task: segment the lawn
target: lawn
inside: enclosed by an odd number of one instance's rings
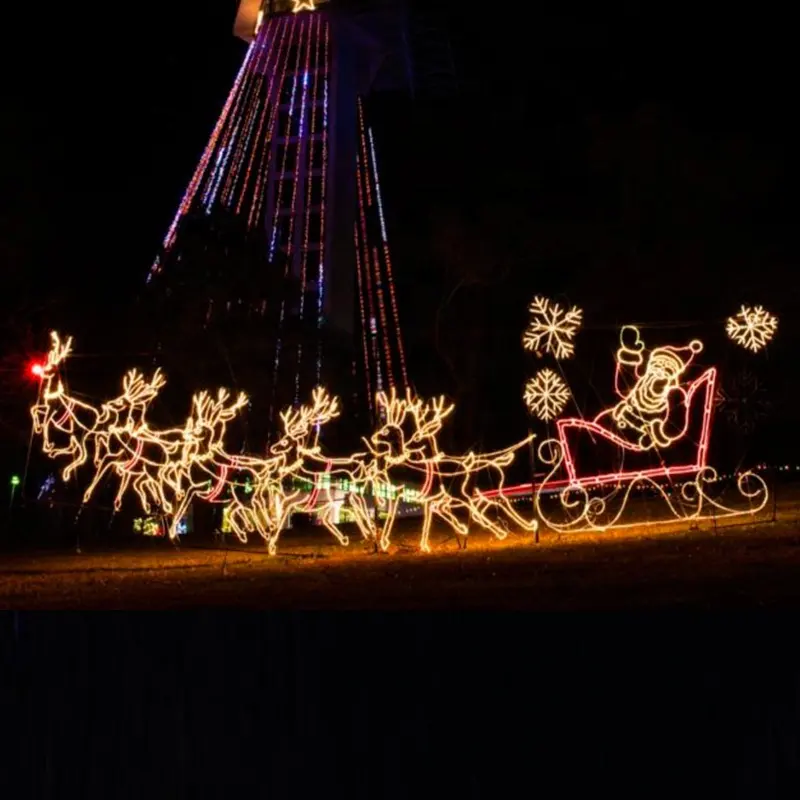
[[[332,544],[317,531],[294,533],[286,538],[281,555],[270,559],[259,546],[200,547],[187,542],[178,550],[166,542],[143,542],[113,549],[51,554],[7,554],[0,556],[0,608],[191,608],[221,606],[250,608],[351,609],[460,608],[578,610],[660,608],[748,608],[766,606],[800,607],[800,525],[794,505],[780,510],[778,521],[696,530],[679,526],[654,532],[631,530],[609,534],[558,536],[545,532],[539,541],[513,534],[501,543],[479,532],[471,537],[469,549],[460,552],[441,530],[434,535],[435,553],[423,556],[412,549],[417,531],[410,519],[391,554],[368,554],[358,541],[346,549]]]

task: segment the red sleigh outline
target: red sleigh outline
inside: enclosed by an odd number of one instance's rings
[[[589,421],[578,418],[568,418],[557,421],[558,439],[562,448],[564,465],[569,478],[556,483],[573,486],[596,486],[644,478],[655,478],[680,476],[699,472],[707,466],[707,462],[717,374],[716,367],[708,369],[683,390],[684,396],[683,405],[687,408],[686,429],[675,441],[681,441],[686,435],[691,423],[695,394],[705,387],[705,397],[701,432],[697,447],[695,463],[675,466],[662,466],[641,470],[627,470],[584,477],[578,477],[569,443],[568,430],[573,429],[583,430],[611,442],[623,452],[640,453],[644,452],[642,448],[623,439],[613,432],[601,426],[595,421]],[[555,481],[547,487],[556,485]]]
[[[607,412],[603,412],[591,421],[578,418],[567,418],[557,421],[558,441],[561,446],[567,477],[556,481],[545,480],[539,484],[537,491],[550,491],[565,487],[581,487],[628,483],[641,479],[673,478],[698,473],[707,467],[707,463],[717,377],[717,368],[711,367],[706,370],[685,389],[680,390],[685,394],[683,404],[687,410],[686,431],[675,441],[680,441],[686,435],[691,424],[692,412],[695,407],[695,395],[704,388],[705,393],[701,431],[697,447],[695,463],[635,470],[625,470],[582,477],[578,476],[569,443],[568,430],[584,431],[610,441],[623,452],[642,453],[642,448],[623,439],[594,421]],[[529,494],[535,486],[530,483],[482,492],[487,498],[501,493],[506,496]]]

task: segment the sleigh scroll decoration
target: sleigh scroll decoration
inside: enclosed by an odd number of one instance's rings
[[[556,422],[557,436],[540,444],[537,456],[551,470],[535,492],[536,511],[546,525],[556,532],[599,531],[680,521],[697,522],[704,519],[754,515],[766,506],[769,493],[763,479],[750,471],[737,476],[736,487],[740,501],[733,507],[712,496],[710,486],[718,482],[718,473],[708,462],[717,374],[713,366],[698,372],[695,360],[704,347],[697,339],[682,347],[662,346],[647,350],[637,327],[623,327],[616,357],[615,390],[619,401],[592,419],[565,418]],[[630,501],[647,490],[654,494],[663,510],[658,518],[651,517],[652,503],[636,514]]]

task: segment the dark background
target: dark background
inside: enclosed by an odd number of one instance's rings
[[[450,797],[502,799],[523,796],[572,797],[599,793],[622,797],[710,796],[759,800],[796,796],[798,773],[798,682],[795,647],[787,638],[785,617],[680,614],[646,616],[445,614],[439,615],[276,615],[162,614],[134,615],[0,615],[0,731],[7,732],[0,763],[0,787],[6,797],[163,798],[381,798]]]
[[[372,102],[411,376],[420,393],[446,392],[457,401],[453,446],[499,446],[518,438],[529,424],[521,399],[522,384],[536,367],[519,346],[530,297],[537,291],[583,306],[587,323],[568,374],[583,412],[592,413],[609,400],[616,325],[639,321],[651,343],[681,342],[699,334],[707,343],[707,361],[721,364],[724,380],[746,367],[758,372],[769,391],[770,415],[755,440],[736,444],[736,458],[790,460],[796,437],[797,256],[795,171],[797,131],[791,25],[775,4],[705,13],[673,6],[642,11],[637,4],[620,4],[611,10],[512,4],[491,11],[441,1],[448,17],[460,90],[453,98],[382,96]],[[88,388],[93,372],[117,381],[121,370],[150,356],[116,340],[121,318],[141,284],[216,119],[245,49],[231,34],[235,1],[182,4],[55,5],[36,16],[18,7],[5,25],[8,34],[0,239],[4,278],[0,295],[0,433],[10,468],[19,471],[30,431],[27,414],[36,386],[23,375],[27,358],[47,347],[46,332],[54,326],[79,336],[75,365]],[[767,355],[750,356],[726,341],[722,322],[744,302],[763,303],[781,317],[780,333]]]

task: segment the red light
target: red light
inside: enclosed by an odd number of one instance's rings
[[[40,379],[44,377],[45,369],[44,365],[38,362],[33,362],[29,367],[29,372],[31,376],[35,377]]]

